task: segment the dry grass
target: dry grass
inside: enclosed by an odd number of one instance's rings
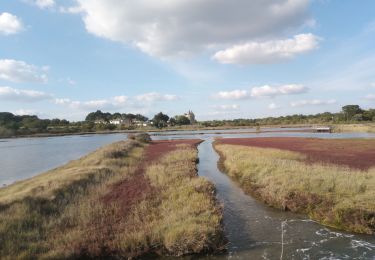
[[[276,207],[309,214],[311,218],[319,221],[324,224],[335,227],[363,233],[373,233],[375,229],[375,168],[365,171],[355,170],[334,165],[310,164],[304,162],[305,158],[302,154],[288,151],[268,148],[260,148],[217,144],[215,147],[222,157],[224,167],[230,176],[234,177],[245,190],[271,205]]]
[[[135,171],[137,162],[140,158],[143,150],[141,144],[134,142],[120,142],[103,148],[78,160],[71,162],[64,166],[24,181],[19,182],[4,188],[0,189],[0,254],[3,259],[25,259],[41,257],[55,250],[54,244],[58,242],[53,239],[56,233],[64,234],[67,226],[74,225],[74,221],[81,216],[91,214],[91,209],[97,209],[92,205],[98,205],[98,200],[89,204],[82,203],[86,200],[90,200],[90,195],[103,193],[109,183],[125,178]],[[65,217],[71,213],[70,219]]]
[[[370,124],[351,124],[335,125],[333,129],[334,132],[360,132],[375,133],[375,124],[368,123]]]
[[[88,257],[93,258],[107,257],[122,258],[136,257],[146,254],[179,255],[217,250],[222,245],[221,212],[215,201],[214,188],[207,180],[197,177],[195,168],[197,157],[196,149],[181,146],[176,150],[165,155],[162,159],[146,168],[144,174],[138,170],[143,161],[143,156],[146,145],[131,140],[110,145],[64,166],[27,180],[16,183],[0,190],[0,251],[1,259],[59,259]],[[152,192],[143,197],[140,202],[125,211],[118,201],[103,201],[103,199],[117,183],[138,178],[138,174],[143,174],[152,187]]]

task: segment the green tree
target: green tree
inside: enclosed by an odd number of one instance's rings
[[[359,105],[347,105],[342,107],[342,110],[345,116],[345,118],[348,122],[349,121],[355,116],[353,115],[362,114],[362,112],[363,112]]]
[[[166,127],[169,119],[169,116],[165,114],[164,114],[161,112],[159,112],[159,113],[155,115],[152,121],[153,121],[154,125],[155,126],[159,128]]]
[[[189,119],[190,118],[185,117],[187,116],[181,115],[177,115],[179,116],[175,116],[175,121],[177,125],[189,125],[191,123]]]

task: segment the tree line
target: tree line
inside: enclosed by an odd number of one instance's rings
[[[274,125],[282,125],[305,124],[333,124],[350,123],[371,122],[375,122],[375,109],[369,109],[367,110],[363,109],[358,105],[347,105],[343,106],[341,112],[335,113],[327,112],[309,115],[298,114],[285,116],[275,117],[270,117],[255,119],[244,119],[222,120],[216,120],[206,121],[200,122],[201,125],[206,127],[229,126],[251,126]]]
[[[7,112],[0,112],[0,137],[9,137],[21,135],[46,134],[56,134],[71,133],[90,132],[110,130],[129,130],[138,128],[139,126],[133,122],[145,122],[149,128],[161,128],[193,124],[189,118],[184,115],[178,115],[171,117],[161,112],[156,114],[151,120],[145,116],[140,114],[122,113],[105,113],[99,110],[87,115],[84,121],[74,122],[70,122],[64,119],[41,119],[34,115],[17,115]],[[332,113],[328,112],[311,115],[305,115],[299,114],[287,116],[271,117],[255,119],[214,120],[197,122],[198,125],[204,127],[231,126],[251,126],[274,125],[313,124],[335,124],[346,123],[375,122],[375,109],[370,109],[366,110],[357,105],[349,105],[342,107],[341,111],[337,113]],[[127,123],[117,125],[111,124],[111,120],[118,120],[120,119]]]

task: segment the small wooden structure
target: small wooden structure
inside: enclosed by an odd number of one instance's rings
[[[314,131],[320,133],[331,133],[332,131],[332,127],[328,126],[316,126],[318,127],[314,127]]]

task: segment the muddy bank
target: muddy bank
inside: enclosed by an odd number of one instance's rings
[[[301,153],[307,156],[307,161],[312,163],[316,162],[329,163],[346,166],[357,169],[366,170],[374,166],[375,166],[375,139],[329,139],[307,138],[285,137],[276,137],[274,138],[244,138],[218,139],[218,144],[228,144],[266,148],[273,148],[292,151]]]

